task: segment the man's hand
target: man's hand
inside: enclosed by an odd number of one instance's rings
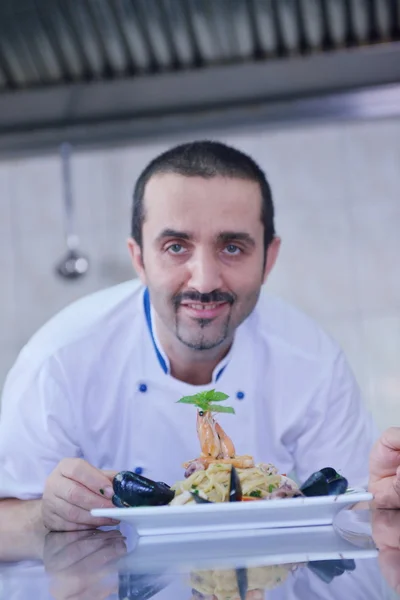
[[[55,532],[48,533],[45,539],[43,558],[44,565],[50,580],[50,595],[57,600],[88,600],[92,598],[98,600],[108,598],[112,595],[118,595],[118,572],[114,565],[117,560],[127,553],[127,549],[124,538],[118,530],[111,530],[107,531],[79,531],[63,533]]]
[[[372,513],[372,533],[374,541],[379,551],[379,562],[382,573],[389,585],[398,593],[400,592],[400,511],[388,510],[374,510]]]
[[[390,428],[384,432],[372,450],[370,458],[370,475],[369,490],[374,496],[374,507],[378,508],[395,509],[400,509],[400,428]]]
[[[42,516],[45,527],[51,531],[68,531],[88,529],[94,529],[101,526],[112,526],[118,524],[118,521],[104,518],[91,517],[90,510],[94,508],[113,508],[111,500],[113,493],[111,482],[116,472],[101,471],[82,459],[72,459],[63,459],[47,479],[42,500]]]

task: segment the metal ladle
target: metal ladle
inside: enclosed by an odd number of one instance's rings
[[[69,280],[76,279],[83,276],[87,273],[89,266],[89,261],[79,250],[79,239],[75,231],[74,218],[74,211],[71,184],[71,170],[70,165],[71,145],[67,143],[63,143],[60,148],[60,152],[62,163],[62,173],[64,193],[64,201],[63,205],[64,211],[64,225],[66,240],[67,252],[61,261],[57,264],[56,269],[57,274],[63,278]]]

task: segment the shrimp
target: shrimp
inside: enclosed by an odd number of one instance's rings
[[[237,468],[250,468],[254,466],[254,459],[250,456],[237,456],[233,442],[220,425],[215,420],[210,411],[198,411],[197,416],[197,432],[201,448],[201,456],[183,464],[183,466],[186,470],[185,477],[199,469],[207,469],[209,465],[216,462],[224,464],[230,464]]]
[[[201,447],[202,456],[216,458],[220,457],[221,453],[221,441],[216,429],[216,423],[210,411],[198,411],[197,416],[197,432]]]
[[[233,443],[229,437],[222,428],[216,421],[215,424],[215,429],[220,441],[220,446],[222,455],[224,459],[233,458],[236,454],[235,448]]]

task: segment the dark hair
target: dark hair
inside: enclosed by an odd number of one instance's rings
[[[142,247],[142,229],[145,216],[144,198],[145,188],[149,180],[155,175],[163,173],[174,173],[188,177],[197,176],[208,178],[218,176],[238,178],[259,183],[262,199],[261,219],[264,225],[264,245],[266,250],[275,235],[274,218],[274,208],[270,186],[263,171],[251,157],[236,149],[219,142],[211,141],[195,141],[195,142],[179,145],[170,149],[153,159],[142,172],[136,183],[133,196],[133,204],[131,228],[131,236]]]

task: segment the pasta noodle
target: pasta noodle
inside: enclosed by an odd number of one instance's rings
[[[225,570],[215,570],[199,571],[191,573],[190,578],[190,584],[192,589],[205,596],[213,596],[218,600],[233,600],[239,599],[239,593],[236,574],[235,570],[231,569]],[[286,565],[268,566],[249,568],[247,569],[248,587],[248,592],[255,590],[270,590],[276,587],[285,581],[291,571],[295,569],[297,565],[288,564]]]
[[[185,497],[188,503],[194,501],[189,492],[195,493],[212,502],[227,502],[229,498],[229,490],[231,470],[231,465],[217,462],[212,464],[206,469],[196,471],[187,478],[174,484],[171,489],[175,491],[175,497],[170,504],[181,504],[183,499],[179,497],[186,492]],[[268,498],[272,493],[280,488],[283,484],[288,485],[289,479],[283,476],[278,474],[276,469],[271,465],[265,465],[261,464],[250,468],[240,469],[236,469],[241,485],[243,497]],[[295,483],[291,481],[292,487],[297,487]]]

